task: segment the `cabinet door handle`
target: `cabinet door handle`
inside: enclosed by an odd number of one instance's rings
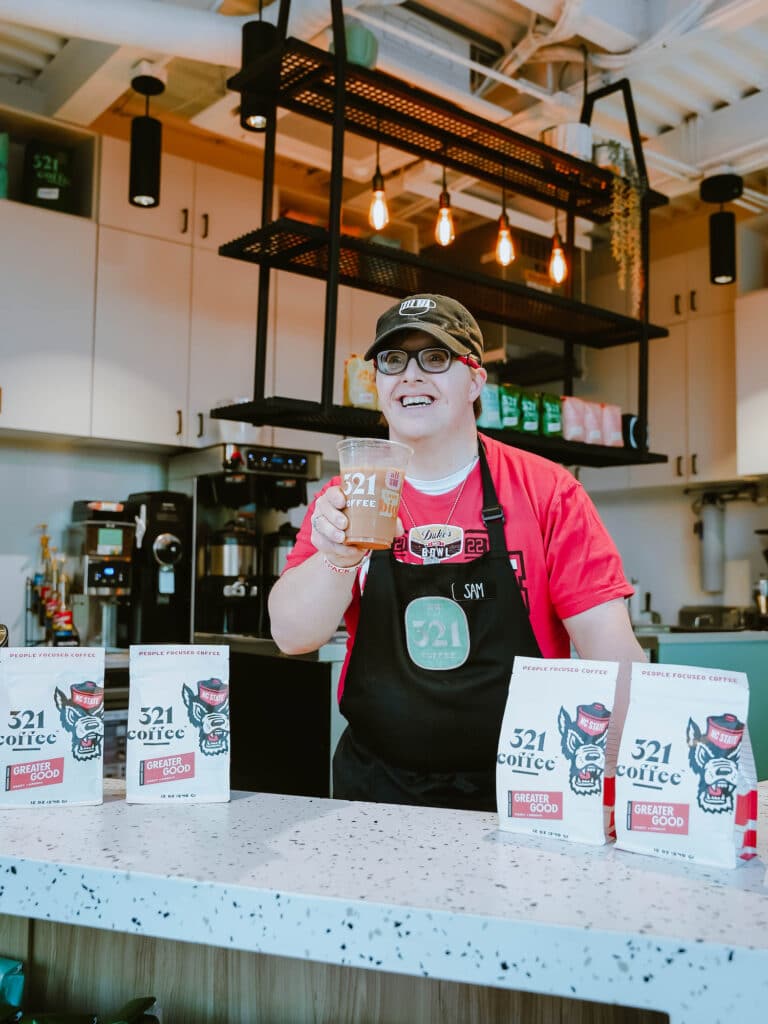
[[[204,414],[199,412],[198,414],[198,428],[197,437],[199,438],[203,437],[204,433]]]
[[[681,297],[677,292],[674,296],[674,315],[681,315],[680,301]]]
[[[698,475],[697,457],[697,453],[693,453],[691,457],[691,475]]]
[[[676,477],[683,477],[683,456],[679,455],[676,458]]]
[[[185,207],[181,209],[182,221],[181,230],[181,234],[186,234],[188,230],[189,224],[189,209]]]
[[[2,411],[2,387],[0,387],[0,414]]]
[[[177,428],[176,435],[181,436],[183,429],[183,417],[181,408],[176,410],[177,416]]]
[[[209,235],[209,215],[206,213],[202,213],[202,229],[201,236],[203,239],[207,239]]]
[[[689,303],[691,311],[695,312],[697,311],[696,296],[696,290],[690,290]]]

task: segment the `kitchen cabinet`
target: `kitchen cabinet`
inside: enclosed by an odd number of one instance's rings
[[[650,319],[654,322],[667,326],[731,311],[734,307],[736,285],[713,285],[709,278],[709,245],[695,247],[689,251],[660,256],[652,261],[650,268]]]
[[[669,453],[668,464],[630,467],[630,486],[645,487],[679,483],[699,484],[733,479],[736,475],[736,420],[733,398],[735,391],[734,345],[734,326],[732,313],[722,313],[702,317],[684,324],[670,324],[670,334],[662,345],[653,339],[649,345],[649,420],[651,446]],[[637,353],[631,352],[630,363],[636,359]]]
[[[240,229],[243,216],[250,220],[260,212],[261,183],[254,179],[172,156],[164,157],[160,207],[150,211],[130,206],[127,199],[128,144],[104,138],[100,214],[104,218],[99,255],[94,381],[93,432],[98,436],[160,444],[202,447],[223,439],[269,444],[272,431],[250,427],[223,429],[224,425],[209,418],[212,406],[234,402],[252,393],[259,270],[222,259],[217,252],[223,238]],[[114,388],[121,372],[133,381],[155,365],[151,387],[134,389],[135,398],[116,411],[98,387],[105,383]],[[120,295],[122,273],[130,294],[141,297],[141,310],[115,325],[114,317],[123,315],[127,298]],[[144,340],[126,344],[139,321]],[[165,213],[157,221],[151,218],[162,209]],[[152,404],[142,415],[144,403]]]
[[[768,474],[768,359],[766,355],[766,333],[768,322],[768,288],[739,296],[736,301],[735,316],[736,356],[736,406],[737,466],[739,474]]]
[[[190,317],[189,312],[192,252],[189,246],[103,226],[99,232],[93,380],[92,432],[95,437],[177,446],[185,440],[188,382]]]
[[[127,142],[106,136],[102,139],[99,211],[99,222],[104,225],[215,251],[224,242],[249,230],[260,220],[261,200],[261,183],[257,178],[231,172],[163,152],[161,166],[161,192],[159,206],[152,208],[133,207],[128,200],[129,161],[130,147]]]
[[[3,314],[0,335],[0,428],[83,436],[89,434],[93,334],[96,226],[91,220],[0,199],[0,219],[5,243],[0,251],[0,308]]]

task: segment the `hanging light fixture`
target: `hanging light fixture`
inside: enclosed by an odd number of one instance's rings
[[[499,218],[498,225],[498,233],[495,254],[497,263],[503,267],[506,267],[515,260],[516,254],[506,210],[506,193],[504,188],[502,195],[502,212]]]
[[[161,94],[165,87],[163,80],[155,75],[142,71],[132,79],[131,85],[134,90],[145,97],[145,113],[132,119],[131,128],[129,182],[129,204],[145,208],[155,207],[159,204],[160,188],[162,140],[162,123],[149,115],[149,97]]]
[[[568,266],[562,240],[558,230],[557,217],[557,211],[555,215],[554,233],[552,241],[552,247],[548,269],[549,278],[553,283],[558,285],[564,282],[568,274]]]
[[[251,82],[241,91],[240,118],[241,127],[246,130],[256,132],[265,132],[270,118],[274,114],[276,107],[277,79],[277,64],[255,82]],[[259,1],[259,19],[244,23],[242,28],[241,47],[241,71],[246,71],[252,63],[277,46],[279,36],[277,26],[262,20],[262,0]]]
[[[374,230],[381,231],[389,222],[389,214],[384,189],[384,182],[379,163],[379,141],[377,137],[376,148],[376,168],[372,183],[372,196],[368,214],[369,223]]]
[[[451,244],[455,238],[455,231],[452,212],[450,202],[450,198],[447,188],[445,167],[443,167],[442,182],[442,189],[439,200],[439,208],[435,231],[435,238],[438,244],[445,247]]]
[[[741,196],[743,189],[743,179],[736,174],[724,173],[703,180],[700,184],[700,198],[706,202],[720,204],[720,210],[710,215],[709,226],[710,282],[716,285],[732,284],[736,279],[736,239],[735,228],[736,220],[733,212],[722,210],[723,204]]]

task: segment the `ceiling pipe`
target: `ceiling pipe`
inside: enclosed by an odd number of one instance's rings
[[[235,68],[240,66],[242,25],[256,16],[223,16],[213,11],[203,11],[155,0],[36,0],[0,0],[0,18],[21,26],[57,34],[65,38],[74,37],[172,55],[178,57]],[[291,6],[289,33],[300,38],[311,39],[329,25],[330,19],[328,0],[300,0]],[[279,4],[273,3],[263,11],[263,19],[276,24]],[[346,0],[347,4],[354,7],[361,0]]]

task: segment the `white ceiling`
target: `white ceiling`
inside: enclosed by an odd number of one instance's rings
[[[590,90],[627,76],[630,80],[652,187],[682,202],[695,202],[701,177],[728,170],[746,177],[742,206],[756,214],[768,208],[768,0],[428,0],[373,5],[347,0],[344,12],[368,26],[379,37],[379,66],[534,138],[551,125],[578,120],[583,88],[585,50]],[[166,111],[216,135],[258,146],[258,137],[240,130],[236,115],[238,96],[226,90],[225,80],[239,65],[241,23],[258,11],[258,0],[0,0],[0,103],[87,126],[126,94],[134,65],[143,58],[167,69],[169,89],[152,107],[158,117]],[[433,206],[439,190],[439,167],[418,164],[394,151],[382,151],[381,164],[403,220]],[[278,153],[311,169],[329,169],[329,131],[285,114],[278,130]],[[327,47],[331,8],[327,0],[292,0],[289,33]],[[349,201],[364,203],[376,161],[371,143],[349,140],[345,164]],[[471,180],[454,178],[450,182],[453,206],[490,219],[498,216],[498,197],[484,195]],[[628,140],[628,129],[619,93],[597,106],[592,124],[597,135]],[[278,3],[264,6],[264,18],[276,20]],[[535,228],[536,211],[519,209],[517,218],[532,220]]]

